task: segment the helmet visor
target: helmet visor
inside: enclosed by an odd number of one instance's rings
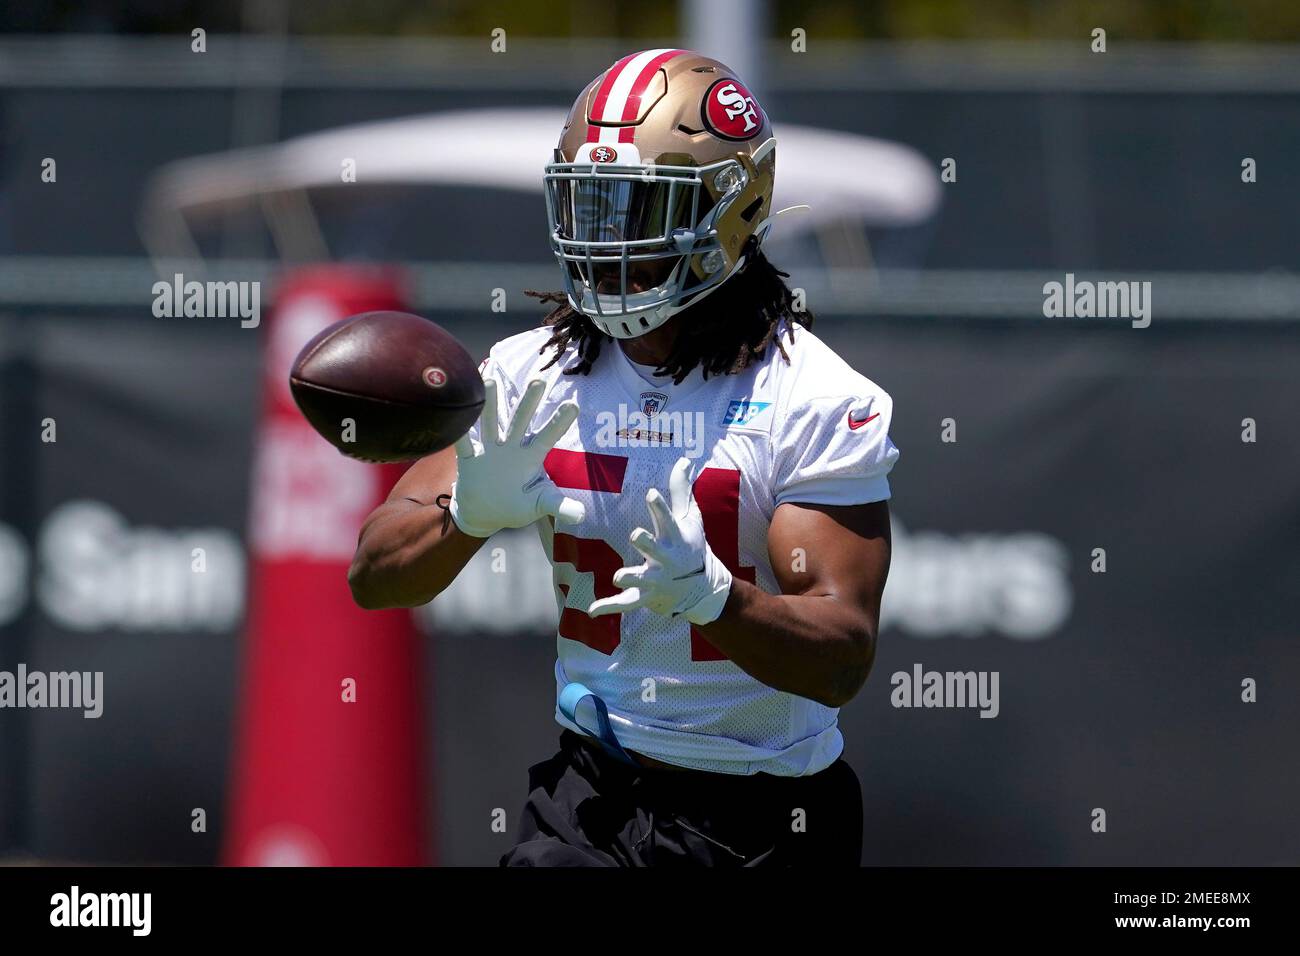
[[[680,181],[650,181],[598,175],[551,180],[558,238],[576,244],[569,247],[574,257],[568,262],[573,278],[604,294],[634,294],[662,286],[681,260],[682,252],[673,241],[674,230],[690,230],[696,219],[698,189],[694,184]]]
[[[632,243],[666,241],[674,229],[691,227],[694,222],[691,202],[698,192],[691,183],[629,180],[602,176],[552,180],[560,238],[585,243]]]
[[[722,206],[704,187],[702,173],[711,168],[645,165],[599,166],[589,163],[556,163],[548,166],[544,177],[553,249],[564,271],[571,303],[589,315],[629,315],[665,307],[702,284],[691,265],[719,246],[712,223]]]

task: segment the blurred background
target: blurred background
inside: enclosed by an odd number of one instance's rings
[[[574,95],[621,54],[658,45],[696,48],[739,69],[776,125],[779,205],[810,204],[778,225],[767,248],[817,316],[817,334],[895,397],[894,559],[875,674],[841,716],[849,758],[864,783],[867,864],[1275,865],[1300,863],[1299,798],[1300,410],[1300,188],[1300,6],[1261,0],[1119,3],[1013,0],[571,2],[5,2],[0,25],[0,670],[104,672],[103,712],[0,708],[0,860],[138,863],[495,863],[526,791],[526,767],[553,752],[555,617],[549,570],[532,533],[504,534],[429,608],[370,616],[349,607],[344,571],[360,519],[395,476],[339,457],[295,418],[282,386],[289,359],[319,326],[365,308],[408,307],[446,326],[477,356],[543,314],[521,291],[559,287],[546,236],[540,172]],[[1000,714],[892,708],[890,674],[923,669],[1000,672]],[[1152,320],[1043,318],[1043,285],[1066,277],[1152,283]],[[155,283],[190,280],[260,284],[262,320],[157,315]],[[356,703],[339,701],[346,678],[356,678]],[[1094,808],[1107,810],[1107,832],[1092,831]]]

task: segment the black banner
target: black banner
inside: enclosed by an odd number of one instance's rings
[[[1300,455],[1295,422],[1300,331],[1288,324],[1160,324],[1142,330],[1107,320],[1020,322],[826,321],[817,332],[895,398],[894,437],[903,454],[892,478],[895,550],[878,659],[866,689],[841,712],[847,753],[865,787],[865,863],[918,865],[1279,865],[1300,861],[1300,779],[1294,769],[1300,663],[1295,628],[1300,616]],[[0,532],[0,668],[104,675],[101,716],[74,709],[0,709],[0,814],[8,857],[87,862],[213,862],[219,845],[244,597],[243,562],[258,342],[255,331],[186,327],[173,320],[112,323],[44,317],[38,327],[9,325],[0,409],[27,409],[19,427],[5,414]],[[429,811],[441,863],[490,866],[508,846],[530,766],[552,753],[559,732],[553,722],[554,609],[547,566],[530,532],[498,537],[445,595],[417,614],[436,645],[426,681],[437,794]],[[478,353],[516,328],[500,316],[445,323]],[[57,441],[41,441],[44,418],[57,423]],[[191,572],[195,547],[206,554],[206,572]],[[488,567],[500,547],[504,572]]]
[[[184,944],[197,939],[303,944],[375,941],[422,933],[462,933],[500,943],[516,937],[528,944],[556,936],[576,896],[598,901],[610,890],[607,877],[587,871],[550,872],[546,876],[457,870],[365,869],[0,869],[0,909],[7,940],[30,944],[73,940],[90,944],[147,940]],[[691,932],[707,936],[715,924],[732,937],[748,928],[770,927],[772,921],[752,918],[757,893],[782,902],[784,909],[857,912],[845,931],[864,936],[887,924],[892,936],[914,934],[919,944],[939,941],[1092,939],[1185,942],[1196,937],[1227,946],[1275,936],[1286,927],[1291,873],[1283,870],[1119,869],[987,869],[899,868],[821,875],[816,890],[801,896],[785,874],[756,872],[743,877],[712,873],[674,875],[674,893],[708,893],[711,911],[733,914]],[[581,918],[580,939],[605,929],[628,934],[681,930],[686,915],[665,895],[662,880],[627,874],[618,892],[646,894],[638,905],[592,906]]]

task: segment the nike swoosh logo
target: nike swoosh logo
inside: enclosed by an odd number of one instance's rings
[[[848,425],[851,430],[856,430],[864,426],[879,416],[880,413],[875,413],[865,419],[855,420],[851,411],[847,414],[847,421]]]

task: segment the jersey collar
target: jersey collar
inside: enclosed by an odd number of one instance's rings
[[[617,341],[609,344],[601,353],[610,353],[610,360],[621,383],[630,393],[635,394],[651,389],[679,398],[691,393],[705,382],[701,368],[697,367],[679,384],[674,384],[671,376],[654,376],[652,367],[634,363],[628,358]]]

